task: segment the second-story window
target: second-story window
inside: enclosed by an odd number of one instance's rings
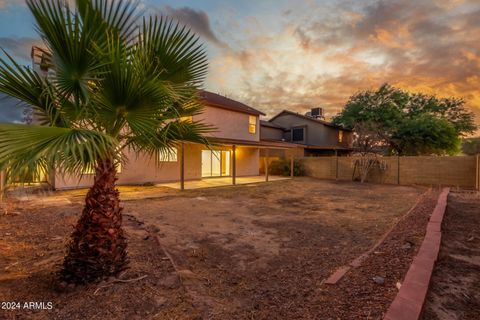
[[[296,128],[292,129],[292,141],[296,142],[305,140],[304,139],[304,128]]]
[[[343,142],[343,131],[341,130],[339,130],[338,135],[338,142],[341,143]]]
[[[255,116],[249,116],[249,133],[254,134],[256,133],[256,130],[257,120]]]

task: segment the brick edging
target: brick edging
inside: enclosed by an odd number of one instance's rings
[[[441,242],[441,227],[447,204],[447,199],[450,189],[445,187],[441,193],[428,223],[424,240],[407,273],[400,289],[394,300],[387,311],[383,319],[386,320],[419,320],[429,287],[429,283],[440,248]]]
[[[348,264],[340,267],[333,272],[323,283],[330,285],[334,285],[338,283],[352,267],[356,268],[360,267],[370,254],[372,254],[385,240],[396,227],[398,224],[409,216],[423,199],[431,192],[431,188],[420,195],[412,207],[391,226],[371,248],[367,251],[363,253]]]

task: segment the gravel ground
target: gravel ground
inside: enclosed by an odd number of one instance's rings
[[[434,270],[424,310],[423,319],[434,320],[461,319],[467,320],[474,319],[479,319],[480,315],[480,194],[467,192],[459,193],[450,193],[446,215],[443,222],[442,243],[438,261]]]
[[[24,199],[11,205],[7,214],[0,216],[0,296],[3,301],[36,301],[53,303],[53,310],[0,310],[0,319],[270,319],[349,319],[380,315],[395,293],[395,282],[402,277],[417,244],[429,205],[401,223],[387,244],[362,267],[350,272],[338,287],[321,284],[336,268],[349,262],[372,246],[415,202],[423,188],[338,182],[302,178],[256,185],[184,191],[148,188],[120,188],[125,214],[124,222],[129,242],[130,269],[121,278],[125,283],[112,278],[103,283],[73,288],[67,292],[57,291],[55,273],[62,261],[65,244],[82,207],[82,191],[54,193],[48,197]],[[376,275],[385,277],[385,286],[377,285],[370,279]],[[413,249],[400,249],[407,241],[412,241]]]

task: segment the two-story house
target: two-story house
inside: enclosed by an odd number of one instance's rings
[[[322,112],[321,108],[315,108],[305,114],[305,115],[285,110],[276,115],[268,121],[261,121],[261,140],[282,141],[298,144],[303,147],[303,156],[318,156],[341,155],[349,154],[352,150],[353,135],[351,130],[344,129],[322,119]]]
[[[260,116],[265,114],[249,106],[221,95],[206,91],[200,91],[199,98],[205,106],[202,113],[192,117],[191,121],[200,121],[213,127],[214,131],[207,135],[214,147],[208,147],[204,145],[185,142],[179,144],[173,151],[161,156],[160,159],[153,159],[145,154],[138,154],[125,149],[123,156],[125,160],[118,172],[118,184],[133,184],[156,183],[182,181],[216,177],[232,177],[232,182],[235,183],[235,177],[260,175],[260,149],[295,149],[296,145],[279,141],[260,141]],[[49,183],[56,189],[84,187],[90,186],[93,182],[93,172],[85,172],[81,177],[65,175],[61,176],[54,173],[50,174]],[[44,64],[42,51],[33,46],[31,54],[33,69],[46,76],[52,71]]]
[[[204,145],[186,142],[181,144],[171,152],[162,156],[157,163],[149,155],[125,151],[124,156],[126,160],[118,172],[118,184],[133,184],[156,183],[195,180],[216,177],[232,177],[232,182],[235,183],[235,177],[248,176],[255,176],[260,174],[260,149],[292,150],[297,148],[295,144],[280,141],[260,141],[260,123],[259,116],[265,114],[244,104],[221,95],[206,91],[200,91],[200,99],[204,102],[205,107],[202,113],[192,117],[192,121],[201,121],[214,127],[215,131],[208,134],[209,139],[215,146],[210,148]],[[93,173],[86,172],[82,177],[53,175],[50,184],[56,189],[76,188],[90,186],[93,181]]]

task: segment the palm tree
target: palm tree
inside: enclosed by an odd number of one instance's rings
[[[19,99],[34,109],[35,125],[13,124],[0,124],[0,168],[5,170],[9,181],[23,181],[33,173],[48,172],[53,168],[58,173],[80,175],[87,169],[95,171],[93,186],[88,190],[82,214],[72,234],[60,275],[63,281],[70,283],[86,283],[117,274],[128,266],[126,237],[122,228],[122,209],[116,187],[116,166],[123,161],[122,150],[126,149],[149,154],[157,160],[159,153],[167,152],[181,141],[208,143],[203,136],[209,129],[206,125],[181,119],[202,112],[196,95],[203,82],[207,69],[206,55],[198,38],[187,29],[165,18],[141,18],[137,5],[127,0],[77,0],[74,8],[70,8],[67,1],[53,0],[27,0],[27,4],[36,21],[36,27],[46,47],[42,54],[43,67],[52,70],[47,76],[18,64],[5,52],[6,58],[0,60],[0,91]]]

